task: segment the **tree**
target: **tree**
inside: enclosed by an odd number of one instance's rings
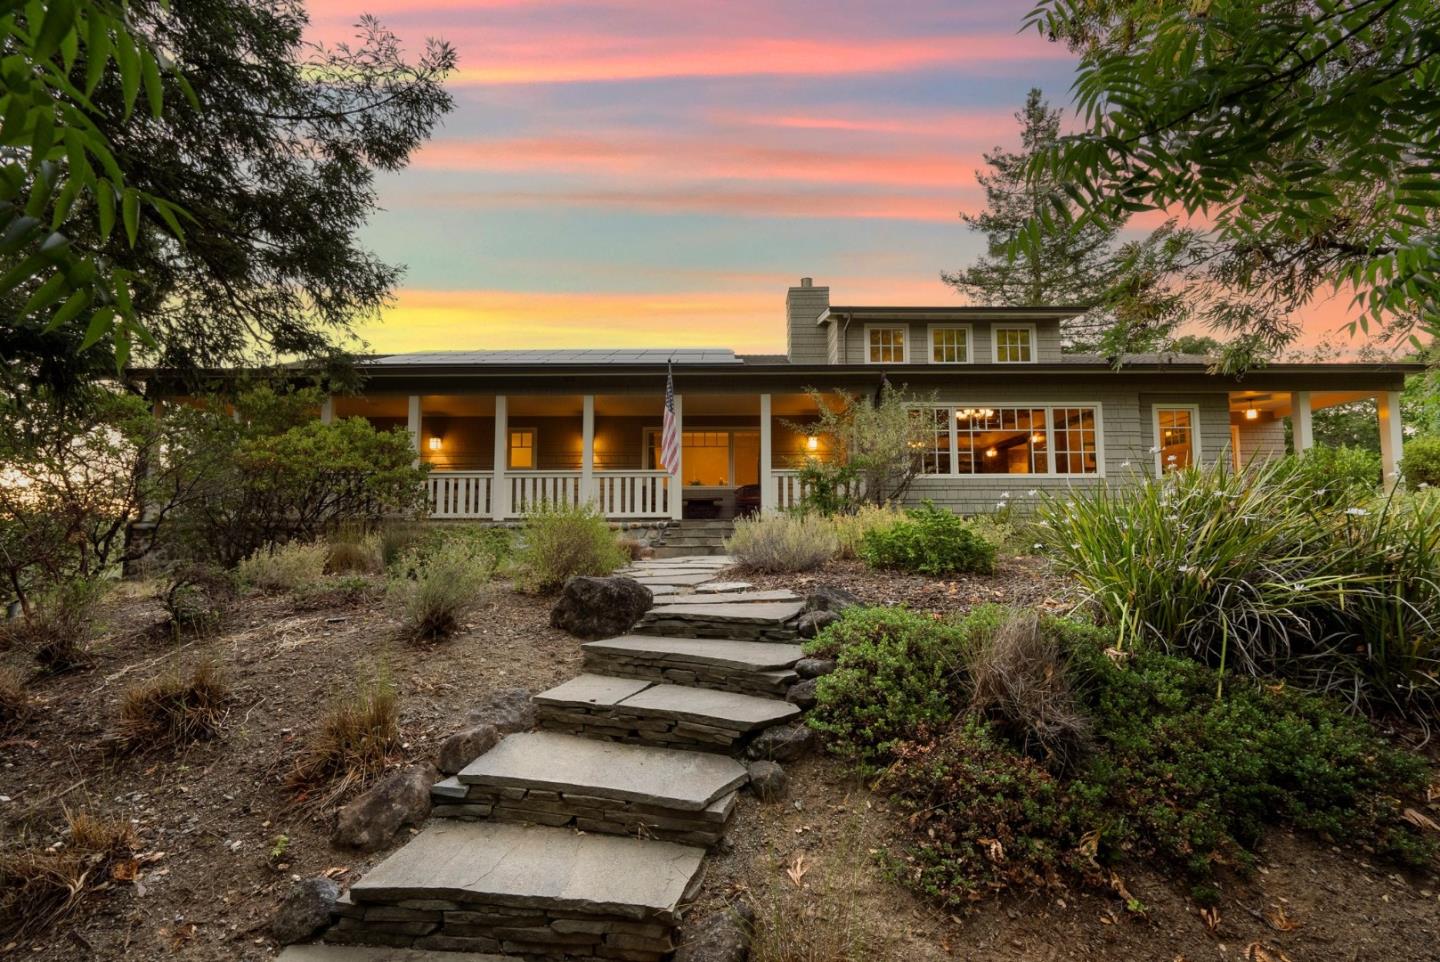
[[[801,486],[805,491],[805,505],[826,514],[847,511],[862,503],[881,505],[901,500],[922,465],[916,453],[934,442],[934,422],[924,417],[926,400],[884,383],[874,395],[855,395],[837,388],[831,400],[814,388],[807,391],[819,412],[814,422],[804,424],[785,422],[792,430],[825,438],[826,461],[809,458],[800,471]]]
[[[396,37],[370,18],[361,19],[357,44],[320,47],[302,39],[307,20],[299,0],[197,0],[171,5],[155,0],[136,0],[127,8],[130,28],[146,47],[163,51],[178,73],[144,73],[144,88],[164,100],[162,114],[131,114],[134,84],[118,71],[103,71],[87,101],[90,117],[128,188],[143,196],[162,197],[181,215],[170,218],[153,206],[122,203],[124,231],[109,231],[102,195],[79,195],[59,226],[73,245],[127,277],[127,297],[149,337],[143,361],[180,368],[325,356],[344,343],[354,323],[380,310],[400,273],[357,244],[356,232],[375,208],[374,172],[400,169],[452,103],[441,84],[456,62],[452,48],[433,40],[416,63],[406,62]],[[31,291],[23,286],[0,300],[0,345],[12,389],[34,380],[72,387],[98,369],[115,369],[115,341],[88,336],[83,325],[50,323],[41,312],[24,309]]]
[[[1153,285],[1152,278],[1165,274],[1164,266],[1188,241],[1188,234],[1168,223],[1141,240],[1121,241],[1123,223],[1092,220],[1061,224],[1052,221],[1029,245],[1016,247],[1022,233],[1039,218],[1059,184],[1030,174],[1034,159],[1052,151],[1060,139],[1061,111],[1050,108],[1039,89],[1030,89],[1024,108],[1015,115],[1022,129],[1019,153],[998,148],[983,155],[992,170],[975,175],[986,193],[987,208],[979,214],[961,214],[964,223],[987,238],[987,253],[960,271],[942,273],[942,279],[978,303],[1006,305],[1074,305],[1087,308],[1084,314],[1065,323],[1066,350],[1120,354],[1126,351],[1157,348],[1184,317],[1184,305]]]
[[[1033,159],[1027,181],[1051,192],[1051,203],[1020,232],[1016,247],[1039,248],[1037,237],[1066,225],[1114,225],[1142,211],[1185,212],[1204,224],[1184,258],[1169,272],[1169,282],[1193,304],[1195,314],[1229,339],[1223,367],[1237,370],[1287,345],[1299,331],[1292,314],[1319,290],[1348,287],[1354,292],[1355,331],[1376,326],[1391,337],[1440,328],[1440,8],[1431,0],[1206,0],[1165,0],[1142,4],[1113,0],[1042,0],[1026,22],[1080,53],[1075,100],[1086,127]]]

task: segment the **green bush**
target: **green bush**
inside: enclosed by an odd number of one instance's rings
[[[1407,441],[1404,446],[1401,467],[1402,474],[1406,485],[1412,489],[1433,488],[1440,487],[1440,436],[1420,436]]]
[[[390,593],[393,601],[399,606],[403,632],[413,640],[438,640],[457,632],[466,616],[481,603],[494,571],[490,559],[465,542],[457,539],[445,543],[432,553],[415,560],[405,575],[395,578],[391,583]]]
[[[16,647],[30,652],[43,670],[56,674],[90,666],[89,645],[100,634],[102,605],[114,584],[101,578],[74,577],[54,585],[32,598],[19,617],[0,624],[0,648]]]
[[[1381,465],[1379,455],[1363,448],[1343,446],[1335,447],[1313,447],[1294,459],[1295,479],[1318,503],[1328,506],[1347,506],[1374,495],[1381,482]]]
[[[616,535],[603,515],[593,507],[546,503],[525,517],[521,533],[522,545],[516,556],[517,582],[524,590],[540,593],[556,592],[573,576],[601,576],[609,574],[626,563],[628,556],[618,543]]]
[[[893,504],[880,506],[865,504],[859,506],[852,512],[832,515],[829,519],[836,532],[839,548],[838,556],[846,559],[858,557],[860,545],[866,533],[877,528],[885,528],[905,518],[903,510]]]
[[[964,519],[927,501],[923,506],[906,512],[906,518],[889,526],[869,529],[861,538],[858,555],[869,567],[892,568],[932,575],[959,573],[994,573],[997,546],[979,536]]]
[[[1201,902],[1214,902],[1217,865],[1246,869],[1267,825],[1288,826],[1359,845],[1403,864],[1422,866],[1434,859],[1437,843],[1402,817],[1406,805],[1422,804],[1429,772],[1421,759],[1390,747],[1365,723],[1327,700],[1257,680],[1237,680],[1217,699],[1214,671],[1191,660],[1143,649],[1121,656],[1089,627],[1077,625],[1061,639],[1068,685],[1091,723],[1093,748],[1068,775],[1057,774],[1019,751],[987,717],[967,711],[959,719],[941,718],[892,750],[895,759],[881,782],[907,813],[913,839],[893,863],[898,874],[916,888],[955,907],[1009,888],[1034,888],[1074,878],[1108,888],[1111,866],[1123,859],[1161,860],[1184,872]]]
[[[775,513],[736,520],[734,533],[726,542],[726,549],[742,567],[762,573],[789,573],[811,570],[833,559],[841,549],[835,527],[827,518],[813,514],[792,514]]]

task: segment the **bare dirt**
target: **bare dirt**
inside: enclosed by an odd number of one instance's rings
[[[342,883],[356,879],[386,853],[362,857],[330,848],[331,812],[298,808],[281,783],[327,704],[359,678],[387,673],[399,691],[405,748],[396,765],[429,757],[478,695],[496,686],[550,687],[580,671],[578,641],[548,627],[549,603],[501,588],[461,636],[432,646],[400,642],[383,596],[299,602],[285,596],[252,596],[240,602],[227,624],[210,638],[177,640],[159,627],[165,617],[142,585],[126,585],[109,608],[110,629],[96,647],[94,668],[57,678],[30,678],[36,710],[20,731],[0,741],[0,818],[4,844],[60,841],[64,808],[133,819],[145,851],[162,856],[144,865],[138,881],[112,882],[35,945],[0,946],[0,956],[44,960],[262,960],[276,954],[264,928],[291,881],[328,872]],[[945,912],[887,878],[875,853],[903,843],[903,825],[882,799],[826,756],[789,764],[790,794],[769,805],[744,796],[727,851],[715,853],[697,912],[704,913],[742,890],[761,908],[755,962],[966,959],[1026,962],[1079,959],[1293,962],[1432,959],[1440,956],[1440,880],[1399,875],[1353,850],[1337,850],[1314,838],[1274,833],[1255,877],[1229,883],[1214,932],[1178,884],[1143,865],[1127,866],[1121,875],[1147,911],[1137,919],[1110,893],[1069,891],[1003,898],[959,912]],[[202,658],[220,663],[235,691],[222,739],[181,752],[118,757],[103,747],[122,691],[135,682]],[[905,603],[937,614],[992,600],[1063,610],[1075,600],[1038,558],[1009,558],[996,576],[942,580],[873,573],[843,561],[805,578],[746,577],[754,583],[803,589],[814,583],[841,584],[872,603]],[[9,651],[0,661],[29,670],[21,653]]]

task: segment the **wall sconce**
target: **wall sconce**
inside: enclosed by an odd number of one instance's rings
[[[440,451],[442,448],[442,439],[440,436],[432,435],[428,440],[428,448],[432,451]]]
[[[993,458],[998,456],[998,449],[995,447],[989,447],[985,452],[985,456],[988,458]]]
[[[1259,420],[1260,413],[1258,409],[1252,406],[1246,409],[1244,413],[1245,420]]]
[[[806,446],[807,450],[813,452],[818,450],[819,444],[818,436],[807,436],[806,441]]]

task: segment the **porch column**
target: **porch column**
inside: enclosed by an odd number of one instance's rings
[[[411,438],[411,444],[415,455],[414,464],[418,466],[420,462],[422,420],[421,403],[420,395],[410,395],[408,399],[407,418],[407,425]]]
[[[759,394],[760,429],[759,438],[760,451],[759,456],[760,509],[762,514],[773,512],[775,497],[772,472],[772,399],[769,393]]]
[[[491,483],[491,500],[492,518],[497,521],[505,519],[509,513],[509,487],[506,475],[509,445],[508,432],[507,397],[503,395],[496,395],[494,402],[494,424],[493,467]]]
[[[595,501],[594,470],[593,458],[594,436],[595,400],[594,395],[583,395],[582,430],[582,453],[580,491],[580,503],[585,504]]]
[[[1387,492],[1394,490],[1400,481],[1399,464],[1403,446],[1403,438],[1400,407],[1400,391],[1388,391],[1377,394],[1377,408],[1381,450],[1383,484]]]
[[[329,424],[333,423],[334,417],[334,404],[332,396],[327,395],[322,402],[320,410],[320,420],[322,424]]]
[[[1307,391],[1291,392],[1291,408],[1292,440],[1294,453],[1301,454],[1313,447],[1313,437],[1311,392]]]
[[[671,518],[678,521],[683,519],[683,435],[682,396],[676,393],[673,398],[675,429],[679,439],[677,460],[670,477],[670,500]]]

